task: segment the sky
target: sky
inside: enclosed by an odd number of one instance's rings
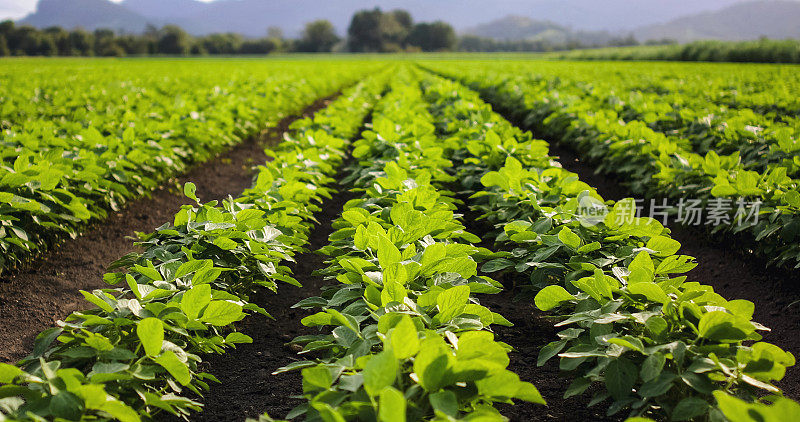
[[[34,11],[38,0],[0,0],[0,19],[18,19],[23,17]],[[118,3],[123,0],[110,0]],[[205,2],[214,1],[212,0],[199,0]]]

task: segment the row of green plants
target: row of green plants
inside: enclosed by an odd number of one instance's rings
[[[581,394],[596,386],[590,405],[607,402],[609,416],[625,411],[629,416],[677,420],[782,420],[776,416],[800,409],[796,403],[784,398],[774,385],[795,362],[794,356],[776,346],[759,340],[765,327],[752,320],[754,304],[743,300],[726,300],[706,285],[686,281],[685,273],[697,265],[692,257],[677,254],[681,245],[669,236],[669,230],[652,218],[637,218],[631,198],[615,203],[604,201],[594,189],[549,159],[543,145],[492,112],[479,95],[454,82],[429,77],[425,92],[440,135],[454,137],[466,150],[461,162],[455,161],[456,175],[465,193],[471,193],[469,204],[493,229],[503,256],[483,263],[482,272],[516,274],[535,293],[534,302],[539,309],[556,317],[559,338],[543,348],[539,355],[539,366],[558,356],[561,369],[574,376],[565,397]]]
[[[447,421],[466,420],[505,421],[493,404],[521,400],[545,403],[535,387],[507,369],[511,347],[495,340],[490,325],[509,325],[506,319],[480,304],[475,294],[499,292],[500,284],[477,273],[478,264],[494,256],[488,250],[472,245],[481,239],[466,231],[452,194],[441,186],[454,180],[445,170],[453,165],[446,157],[412,73],[396,74],[391,91],[376,107],[371,128],[354,144],[353,157],[358,161],[349,167],[346,183],[353,183],[361,197],[347,202],[327,245],[320,251],[331,257],[321,274],[336,282],[317,297],[308,298],[295,306],[318,311],[302,320],[304,325],[325,327],[321,334],[303,336],[295,339],[312,358],[290,364],[277,372],[302,369],[304,403],[289,414],[288,418],[304,417],[310,421],[376,420],[385,421],[426,420]]]
[[[574,50],[563,53],[554,54],[557,58],[571,60],[643,60],[680,61],[762,63],[800,63],[800,41],[793,39],[778,40],[766,39],[739,41],[726,41],[712,40],[696,41],[684,44],[674,44],[654,46],[616,47],[609,48]]]
[[[96,308],[76,312],[38,336],[31,354],[14,365],[0,363],[0,420],[108,420],[133,421],[148,420],[161,411],[185,418],[203,405],[191,396],[201,396],[217,378],[198,369],[203,356],[253,341],[246,335],[236,331],[235,323],[254,313],[270,314],[248,298],[258,289],[276,290],[283,283],[299,286],[286,264],[305,247],[319,204],[334,193],[330,185],[346,154],[346,146],[384,90],[385,74],[368,79],[348,90],[315,118],[296,121],[282,143],[269,153],[272,159],[258,168],[253,186],[237,198],[201,203],[191,183],[184,185],[184,193],[196,203],[183,206],[172,221],[147,234],[141,234],[137,244],[141,250],[121,258],[103,278],[110,284],[120,286],[81,293]]]
[[[7,64],[0,73],[0,95],[3,99],[0,115],[0,270],[11,269],[67,236],[75,237],[92,221],[104,218],[109,212],[118,211],[128,200],[148,194],[170,178],[277,123],[281,118],[299,111],[320,97],[332,94],[378,66],[353,62],[328,63],[326,75],[318,73],[314,67],[302,62],[192,62],[178,63],[152,60],[139,62],[75,61],[23,61]]]
[[[505,73],[496,73],[491,66],[479,66],[472,72],[455,72],[442,66],[435,69],[461,80],[478,90],[491,102],[540,135],[572,146],[585,156],[599,163],[597,170],[620,175],[636,195],[671,198],[673,202],[698,200],[702,205],[711,206],[722,200],[728,201],[721,213],[725,216],[711,230],[734,234],[743,233],[744,247],[754,249],[778,265],[800,266],[800,244],[796,241],[800,233],[800,193],[797,180],[791,176],[797,172],[796,135],[786,135],[787,150],[775,153],[783,157],[778,161],[766,166],[764,171],[750,170],[739,152],[721,156],[712,149],[704,155],[694,152],[690,141],[653,130],[640,120],[622,121],[615,111],[608,109],[594,110],[598,103],[586,99],[590,96],[581,94],[561,95],[557,88],[558,82],[529,84]],[[769,151],[777,151],[772,144]]]

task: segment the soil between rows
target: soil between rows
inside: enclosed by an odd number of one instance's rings
[[[744,299],[755,303],[754,320],[770,328],[773,331],[762,333],[764,341],[776,344],[796,357],[800,357],[800,273],[767,266],[764,259],[744,253],[727,240],[711,236],[699,228],[683,226],[679,224],[668,224],[674,238],[682,244],[680,253],[696,257],[699,265],[687,274],[688,280],[711,285],[715,291],[727,299]],[[559,157],[564,168],[578,174],[583,181],[596,188],[605,199],[617,200],[632,196],[624,187],[622,182],[613,177],[595,173],[595,168],[573,151],[563,146],[551,144],[551,155]],[[796,366],[787,369],[784,379],[777,384],[786,396],[796,400],[800,400],[800,367]]]
[[[316,101],[298,115],[285,118],[277,126],[244,141],[216,158],[196,166],[186,174],[168,182],[149,197],[132,201],[120,212],[110,214],[108,218],[91,226],[77,239],[68,239],[52,248],[46,255],[19,271],[0,276],[0,345],[0,362],[12,362],[25,356],[30,350],[36,335],[73,312],[88,306],[79,291],[111,287],[102,281],[102,275],[111,262],[134,250],[131,238],[137,232],[148,232],[171,220],[182,205],[191,203],[175,186],[191,180],[197,187],[197,195],[202,201],[219,200],[236,195],[252,185],[253,167],[264,162],[267,158],[264,152],[265,147],[280,141],[283,133],[294,120],[311,115],[328,104],[336,94]]]
[[[308,251],[295,256],[296,262],[290,265],[296,280],[303,284],[301,288],[285,284],[279,285],[277,293],[262,290],[252,298],[254,302],[263,307],[273,316],[274,320],[261,315],[253,315],[242,321],[239,331],[253,338],[253,343],[240,345],[224,354],[204,356],[203,370],[212,374],[220,380],[222,384],[212,384],[210,389],[200,401],[204,403],[204,410],[192,416],[191,421],[243,421],[247,418],[255,418],[266,412],[272,417],[283,418],[297,405],[306,401],[290,397],[302,394],[302,378],[299,371],[271,375],[275,370],[292,362],[303,359],[296,353],[302,348],[289,342],[298,335],[315,334],[320,330],[303,326],[300,319],[314,312],[290,308],[302,299],[318,295],[322,286],[328,284],[322,277],[311,275],[316,270],[324,268],[325,257],[314,252],[328,243],[328,237],[333,231],[331,223],[341,214],[344,204],[356,196],[339,186],[339,194],[321,204],[322,210],[315,216],[320,223],[310,233]]]

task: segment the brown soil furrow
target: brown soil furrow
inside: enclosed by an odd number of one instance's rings
[[[102,281],[102,275],[109,264],[134,249],[131,238],[137,232],[148,232],[171,220],[182,205],[191,203],[175,186],[190,181],[196,184],[198,197],[204,201],[219,200],[236,195],[252,185],[253,167],[267,160],[264,148],[281,140],[282,134],[294,120],[310,115],[328,104],[335,95],[315,101],[299,115],[285,118],[277,126],[241,143],[214,159],[196,166],[186,174],[167,183],[149,197],[132,201],[120,212],[110,214],[109,218],[90,227],[77,239],[69,239],[54,247],[43,257],[28,265],[25,269],[0,277],[0,362],[9,362],[24,357],[31,348],[36,335],[70,313],[88,306],[79,291],[110,287]]]
[[[309,238],[309,252],[296,255],[296,262],[290,265],[295,278],[302,284],[302,288],[286,285],[279,285],[277,293],[262,291],[253,297],[254,302],[263,307],[273,316],[274,320],[256,314],[244,320],[239,328],[241,332],[253,338],[253,343],[241,345],[223,355],[209,355],[204,357],[203,369],[220,379],[221,384],[212,384],[210,389],[200,401],[204,403],[204,410],[190,417],[192,421],[243,421],[246,417],[255,418],[267,411],[272,417],[283,418],[297,405],[302,404],[304,400],[290,397],[302,394],[302,378],[299,371],[271,375],[275,370],[292,362],[303,359],[289,343],[296,335],[317,334],[319,330],[303,326],[300,321],[312,311],[290,308],[302,299],[318,295],[321,287],[326,284],[322,277],[311,275],[314,271],[323,268],[326,257],[313,252],[329,243],[327,238],[333,230],[331,224],[341,213],[345,203],[356,195],[343,191],[340,185],[340,192],[322,205],[322,211],[316,216],[320,223],[312,231]]]

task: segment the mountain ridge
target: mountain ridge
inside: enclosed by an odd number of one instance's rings
[[[601,3],[594,0],[496,0],[489,5],[482,0],[265,0],[221,0],[205,3],[194,0],[123,0],[120,4],[106,0],[39,0],[36,11],[18,22],[42,28],[57,25],[69,29],[80,26],[86,29],[108,28],[124,32],[142,32],[147,25],[177,24],[195,36],[218,32],[235,32],[248,36],[265,36],[268,27],[279,26],[290,37],[298,36],[305,23],[317,19],[329,19],[340,34],[344,34],[354,11],[380,6],[383,10],[402,8],[409,11],[417,21],[445,20],[462,33],[475,33],[479,27],[478,35],[499,39],[535,39],[543,37],[565,37],[579,33],[590,41],[593,36],[599,39],[633,33],[642,39],[657,38],[676,38],[682,41],[704,36],[732,39],[728,32],[741,30],[748,20],[733,16],[719,19],[726,22],[712,25],[716,30],[709,32],[696,29],[704,25],[696,19],[717,19],[722,11],[753,10],[741,7],[757,2],[758,7],[781,10],[770,15],[759,11],[760,15],[781,17],[800,5],[798,1],[774,0],[743,2],[739,0],[704,0],[703,4],[674,0],[607,0]],[[506,25],[510,14],[520,17],[516,25]],[[770,29],[769,34],[785,34],[769,23],[763,23]],[[759,28],[753,28],[747,36],[757,37]],[[499,28],[487,28],[494,23]],[[537,24],[543,29],[537,32]]]

